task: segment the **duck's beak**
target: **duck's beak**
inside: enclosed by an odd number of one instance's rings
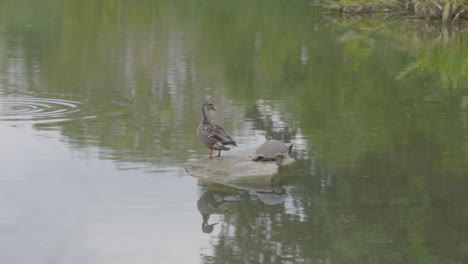
[[[212,110],[216,111],[217,110],[213,105]]]

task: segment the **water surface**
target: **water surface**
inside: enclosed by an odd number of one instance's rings
[[[402,22],[387,20],[344,20],[323,13],[307,1],[118,1],[0,1],[0,188],[0,257],[4,263],[464,263],[468,260],[468,68],[467,33],[465,24],[448,27],[418,21]],[[209,99],[220,109],[209,116],[222,124],[239,143],[239,148],[254,148],[263,142],[265,134],[295,145],[293,157],[298,161],[293,175],[281,175],[265,186],[235,188],[199,180],[186,174],[184,164],[191,159],[200,159],[210,152],[196,139],[195,129],[201,117],[201,104]]]

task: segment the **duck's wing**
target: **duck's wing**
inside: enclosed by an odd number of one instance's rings
[[[212,133],[211,138],[215,139],[220,142],[224,145],[233,145],[237,146],[236,143],[236,141],[234,141],[223,127],[218,125],[213,125],[212,129]]]

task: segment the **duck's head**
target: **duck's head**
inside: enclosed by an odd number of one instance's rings
[[[215,111],[216,109],[212,103],[210,102],[205,102],[203,105],[203,107],[206,111],[213,110]]]

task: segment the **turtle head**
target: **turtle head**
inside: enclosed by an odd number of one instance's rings
[[[291,154],[294,144],[290,144],[288,147],[288,154]]]

